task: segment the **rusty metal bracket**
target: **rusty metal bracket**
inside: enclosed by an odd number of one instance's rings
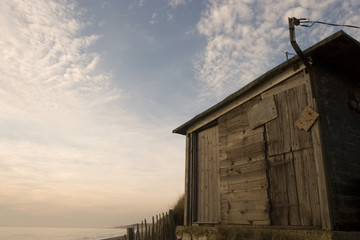
[[[309,61],[304,54],[298,45],[296,41],[295,30],[295,25],[298,26],[300,25],[301,19],[298,19],[294,17],[290,18],[288,18],[289,26],[289,28],[290,42],[293,48],[304,64],[307,69],[309,70],[311,69],[311,65]]]

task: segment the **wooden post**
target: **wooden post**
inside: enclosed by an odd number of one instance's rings
[[[141,225],[140,236],[140,240],[144,240],[144,233],[143,228],[144,224],[143,226],[143,222],[142,220]]]
[[[165,235],[166,239],[171,239],[170,236],[170,231],[169,226],[170,228],[169,221],[169,217],[168,212],[166,212],[165,217]]]
[[[139,225],[138,223],[137,225],[136,238],[136,240],[142,240],[140,238]]]
[[[170,226],[169,227],[171,235],[170,233],[170,235],[171,239],[176,240],[176,228],[175,223],[174,214],[172,210],[169,210],[169,222]]]
[[[159,213],[159,220],[157,229],[157,233],[158,237],[157,235],[157,240],[162,240],[161,237],[162,237],[161,234],[162,234],[161,231],[161,227],[162,221],[161,220],[161,216]]]
[[[156,239],[155,232],[155,226],[154,215],[152,218],[152,231],[151,229],[152,233],[151,236],[151,240],[155,240]]]
[[[166,221],[164,213],[162,213],[162,232],[163,232],[162,236],[162,240],[166,240]]]
[[[134,240],[134,232],[133,228],[127,228],[127,232],[126,239],[129,240]]]
[[[156,240],[160,240],[159,235],[159,222],[158,215],[156,215],[156,228],[155,233],[156,231]]]
[[[148,240],[147,231],[147,223],[145,218],[144,221],[144,229],[145,227],[144,231],[145,229],[144,234],[144,240]]]

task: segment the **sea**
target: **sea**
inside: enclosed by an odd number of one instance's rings
[[[113,237],[120,236],[126,234],[126,229],[116,228],[63,228],[41,227],[0,227],[0,240],[100,240]]]

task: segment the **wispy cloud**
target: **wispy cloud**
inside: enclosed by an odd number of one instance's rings
[[[181,5],[185,5],[187,2],[187,0],[170,0],[169,3],[169,5],[173,8],[175,8]]]
[[[1,13],[1,28],[3,33],[0,42],[2,57],[0,61],[1,87],[4,99],[8,103],[24,109],[53,110],[58,111],[64,108],[74,107],[80,109],[86,105],[96,104],[92,95],[102,92],[104,99],[118,97],[119,92],[109,91],[109,74],[97,72],[96,68],[100,60],[99,55],[86,51],[100,36],[95,35],[85,36],[80,34],[85,24],[79,21],[80,15],[74,15],[74,5],[70,3],[65,4],[49,1],[39,1],[32,3],[21,1],[2,2]]]
[[[152,15],[151,19],[149,23],[152,24],[156,24],[158,22],[157,18],[157,14],[155,11]]]
[[[281,51],[285,50],[292,51],[288,39],[287,17],[305,17],[317,20],[346,23],[350,19],[358,22],[359,3],[355,1],[345,1],[341,2],[333,0],[317,1],[313,0],[303,1],[280,1],[276,0],[266,1],[253,1],[245,0],[235,1],[230,0],[226,1],[210,1],[197,26],[198,33],[203,36],[206,43],[202,52],[194,65],[198,73],[197,77],[202,86],[199,95],[200,102],[216,101],[237,90],[267,70],[284,60]],[[307,47],[338,30],[337,28],[315,26],[310,29],[297,29],[298,41],[303,47]],[[345,29],[359,38],[359,32]]]
[[[136,8],[139,8],[143,7],[145,0],[133,0],[128,7],[129,10]]]

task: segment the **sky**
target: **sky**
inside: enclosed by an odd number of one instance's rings
[[[134,223],[167,210],[184,191],[185,137],[171,133],[174,129],[287,59],[282,51],[294,52],[289,44],[288,17],[307,18],[331,23],[360,25],[360,0],[236,0],[232,1],[196,0],[64,0],[60,1],[48,0],[0,0],[0,226],[108,227]],[[315,24],[312,28],[295,27],[299,46],[304,49],[340,30],[360,41],[360,30]]]

